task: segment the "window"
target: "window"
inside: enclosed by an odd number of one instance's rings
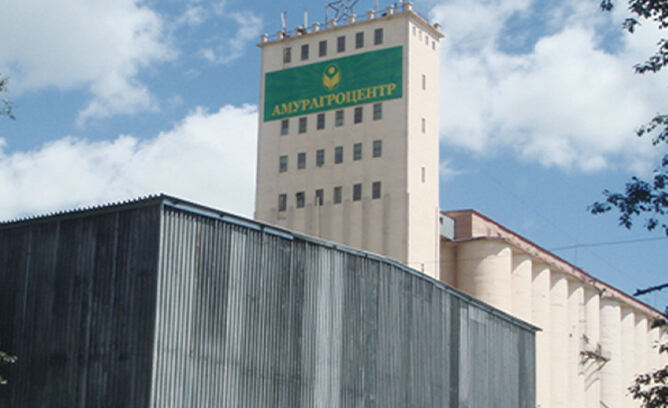
[[[425,44],[428,45],[429,43],[429,38],[425,33]]]
[[[299,118],[299,130],[298,128],[299,133],[305,133],[307,130],[307,118],[305,117],[301,117],[303,118]]]
[[[322,206],[324,202],[324,190],[322,189],[317,189],[315,192],[315,205],[318,206]]]
[[[298,159],[297,168],[300,169],[304,169],[306,166],[306,153],[302,152],[303,153],[298,153]]]
[[[374,32],[374,44],[377,45],[382,44],[383,42],[383,29],[381,28],[376,28]]]
[[[356,107],[354,110],[354,123],[361,123],[362,121],[362,107]]]
[[[289,120],[287,119],[283,119],[281,122],[281,127],[280,134],[283,135],[287,135],[289,132]]]
[[[335,113],[335,126],[338,127],[343,126],[344,122],[344,111],[342,110],[337,110]]]
[[[353,184],[353,201],[359,201],[361,200],[362,190],[362,184],[357,183],[359,184]]]
[[[307,44],[305,44],[301,46],[301,60],[307,60],[309,57],[309,45]]]
[[[364,45],[364,32],[357,32],[355,38],[355,45],[358,49],[363,47]]]
[[[424,166],[421,169],[421,179],[422,183],[425,183],[426,181],[426,170]]]
[[[333,202],[334,204],[338,204],[342,202],[342,187],[340,186],[335,186],[333,192]]]
[[[416,28],[414,25],[412,28],[413,35],[416,35]]]
[[[288,156],[286,155],[281,155],[279,161],[279,172],[286,172],[288,168]]]
[[[353,153],[353,160],[357,161],[362,159],[362,143],[356,143],[354,144]]]
[[[423,74],[422,77],[422,89],[425,90],[426,90],[426,75]]]
[[[286,47],[283,51],[283,62],[286,63],[290,63],[291,61],[291,49],[290,47]]]
[[[279,194],[278,199],[278,211],[285,211],[287,207],[287,195],[285,194]]]
[[[345,36],[341,36],[337,37],[337,52],[344,52],[345,50]]]
[[[424,118],[422,118],[421,123],[421,129],[422,133],[426,133],[426,119]]]
[[[320,130],[325,128],[325,114],[323,113],[321,113],[317,115],[317,129]]]
[[[432,49],[435,50],[435,45],[436,45],[435,41],[432,40]]]
[[[343,146],[339,146],[335,147],[335,158],[334,160],[336,164],[342,163],[343,161]]]
[[[323,149],[318,149],[316,152],[316,166],[318,166],[319,167],[324,165],[325,157],[325,150]]]
[[[295,198],[296,196],[296,207],[299,208],[303,208],[305,205],[305,199],[304,192],[297,192]]]
[[[372,156],[375,158],[383,156],[382,155],[382,140],[377,140],[373,141],[373,152]]]
[[[325,40],[319,42],[319,56],[322,57],[327,55],[327,41]]]
[[[378,120],[382,119],[382,103],[377,103],[373,104],[373,120]]]
[[[379,181],[377,181],[372,183],[372,199],[379,199],[381,196],[381,182]]]

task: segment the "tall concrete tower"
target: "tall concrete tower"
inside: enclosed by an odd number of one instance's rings
[[[402,2],[378,12],[370,11],[362,21],[351,14],[339,21],[335,19],[322,26],[317,23],[300,27],[291,35],[282,29],[275,39],[262,38],[261,86],[257,168],[256,219],[390,257],[438,278],[439,255],[438,158],[438,82],[439,40],[442,36],[437,25],[432,26],[414,11],[410,2]]]

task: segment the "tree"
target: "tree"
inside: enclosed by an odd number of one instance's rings
[[[12,106],[7,98],[2,97],[0,100],[0,116],[6,116],[12,119],[16,119],[15,118],[12,113]],[[17,361],[17,357],[8,354],[0,350],[0,364],[11,364]],[[4,77],[0,73],[0,94],[6,93],[7,91],[8,78]],[[6,380],[0,375],[0,385],[6,384]]]
[[[15,118],[12,113],[12,106],[10,101],[7,98],[3,97],[0,100],[0,116],[6,116],[12,119],[16,119]],[[3,76],[0,72],[0,94],[3,94],[7,92],[8,78]]]
[[[590,209],[593,214],[605,213],[615,209],[619,212],[619,224],[629,229],[633,225],[634,219],[641,216],[645,218],[645,228],[650,231],[660,228],[668,236],[668,225],[666,214],[668,210],[668,154],[667,152],[654,170],[652,179],[644,180],[638,177],[633,177],[627,182],[623,193],[613,193],[608,190],[604,190],[605,201],[593,203]],[[668,365],[651,373],[638,375],[632,384],[628,389],[634,399],[639,400],[644,408],[668,408]],[[627,0],[631,16],[624,21],[623,28],[632,34],[641,22],[653,23],[661,30],[668,29],[668,0]],[[654,146],[663,146],[668,144],[668,114],[657,114],[646,124],[640,127],[636,132],[639,137],[651,135]],[[664,37],[658,41],[656,52],[645,61],[634,66],[635,71],[640,74],[657,72],[668,66],[668,38]],[[667,288],[668,284],[661,284],[645,290],[636,291],[636,296]],[[601,8],[605,11],[613,10],[613,0],[601,0]],[[659,353],[668,353],[668,344],[660,344]],[[653,323],[653,327],[666,325],[665,319]]]
[[[631,228],[634,219],[642,214],[645,218],[645,227],[651,231],[660,226],[668,236],[668,222],[665,217],[668,210],[668,153],[663,156],[658,166],[654,170],[652,180],[644,180],[638,177],[632,177],[631,181],[627,182],[623,193],[613,193],[608,190],[604,190],[603,195],[607,198],[602,202],[596,202],[591,207],[591,213],[598,214],[608,212],[614,209],[619,210],[619,224],[627,228]],[[623,26],[629,33],[633,33],[641,21],[652,22],[656,24],[660,30],[668,29],[668,0],[628,0],[629,8],[632,15],[624,21]],[[635,133],[640,137],[647,135],[653,136],[652,142],[655,146],[668,145],[668,114],[658,114],[646,124],[640,127]],[[659,71],[668,65],[668,38],[662,38],[657,44],[657,51],[644,62],[635,65],[634,70],[640,74]],[[613,8],[613,0],[601,0],[601,9],[608,11]]]

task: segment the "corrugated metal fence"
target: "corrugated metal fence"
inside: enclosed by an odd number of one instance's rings
[[[163,215],[153,384],[152,407],[505,407],[534,407],[534,331],[501,317],[439,285],[386,260],[336,248],[307,239],[292,239],[175,209],[166,209]]]
[[[0,226],[0,346],[18,355],[19,363],[9,369],[10,385],[0,388],[0,407],[40,408],[143,407],[165,408],[252,407],[489,407],[527,408],[534,406],[534,334],[532,328],[389,260],[296,235],[280,232],[252,222],[225,222],[221,213],[198,211],[199,206],[171,206],[175,199],[160,198],[127,206]]]

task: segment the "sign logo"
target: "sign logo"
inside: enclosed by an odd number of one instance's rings
[[[327,90],[331,91],[335,89],[338,85],[341,79],[341,73],[339,67],[335,64],[330,64],[325,68],[322,79],[323,85]]]

